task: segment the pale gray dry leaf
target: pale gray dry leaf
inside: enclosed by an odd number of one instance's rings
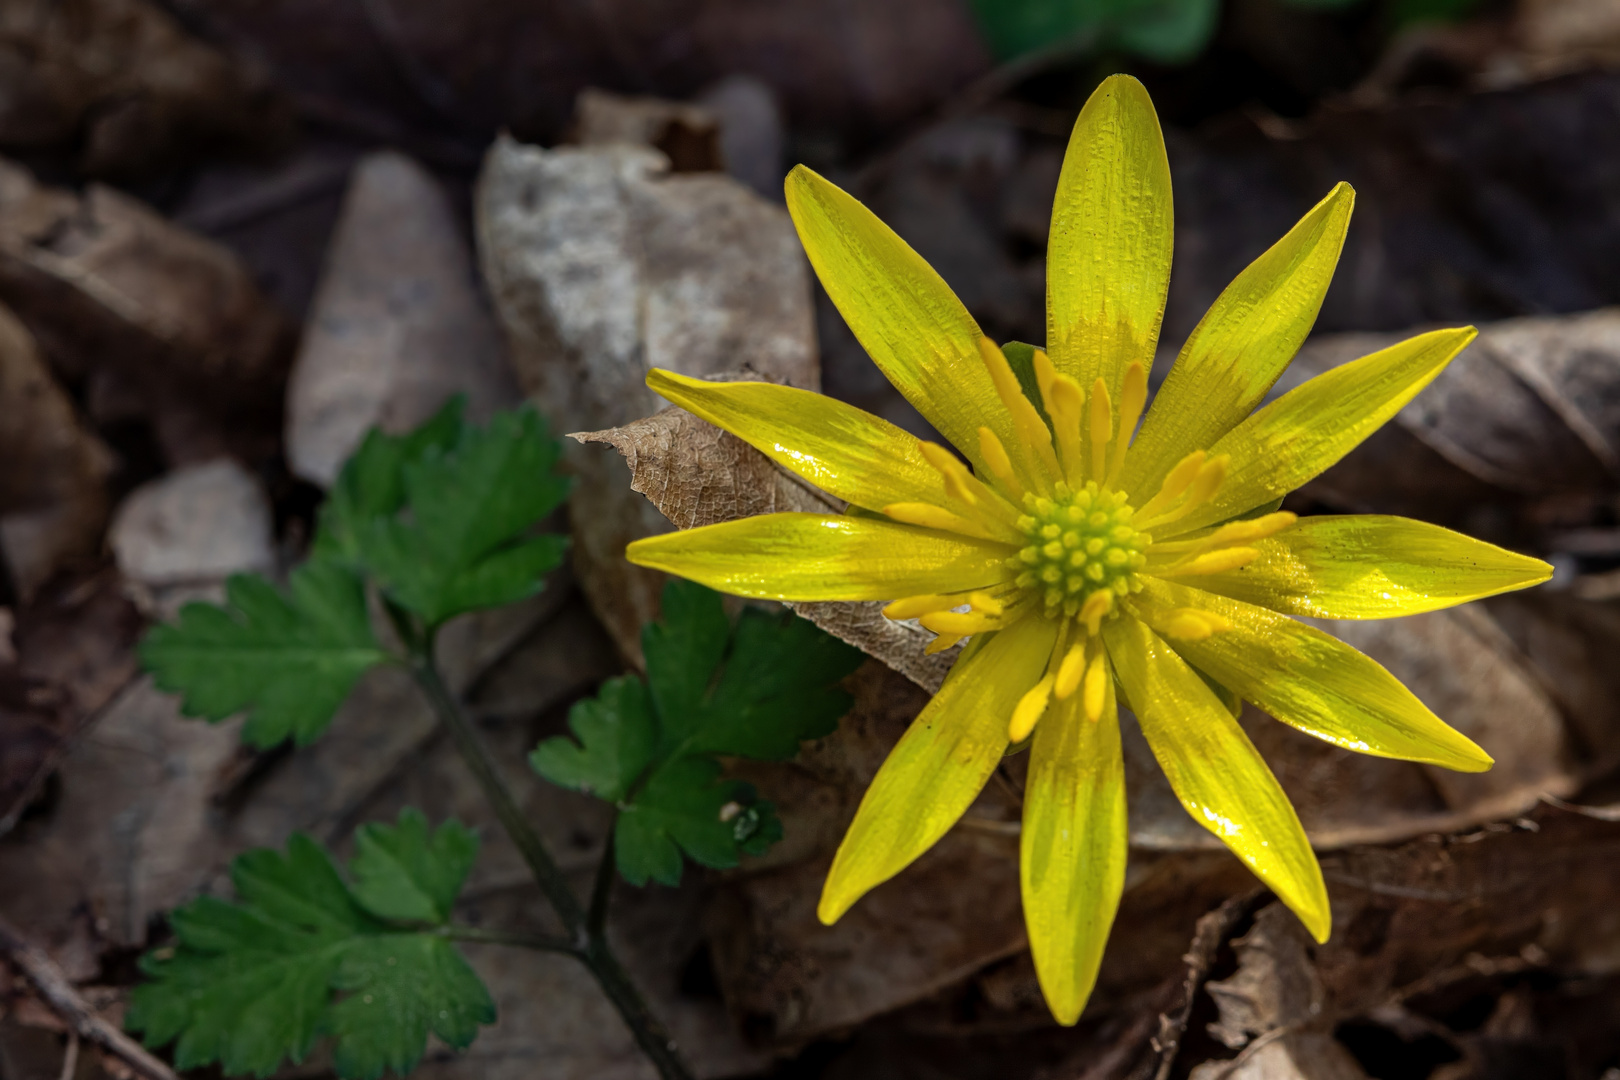
[[[761,376],[814,390],[819,384],[809,270],[786,213],[723,174],[669,172],[669,159],[653,149],[622,144],[545,150],[501,138],[489,152],[480,178],[476,209],[481,265],[509,340],[513,364],[525,391],[560,425],[603,429],[627,423],[652,412],[659,400],[643,383],[650,368],[663,368],[693,375],[746,368]],[[629,566],[621,556],[627,542],[663,529],[656,511],[624,486],[616,464],[597,449],[574,448],[568,458],[579,479],[573,499],[574,556],[582,587],[625,655],[639,662],[641,626],[656,615],[662,576]]]
[[[263,295],[246,267],[225,248],[171,224],[139,202],[104,186],[91,184],[82,196],[38,184],[26,170],[0,159],[0,297],[34,333],[47,357],[71,376],[95,383],[98,371],[117,373],[122,387],[152,419],[165,451],[174,462],[205,461],[255,438],[268,443],[275,435],[264,419],[275,415],[294,338],[293,328]]]
[[[724,171],[726,164],[722,155],[720,122],[713,112],[699,105],[647,97],[628,97],[588,88],[577,97],[572,142],[584,146],[623,144],[651,147],[663,153],[670,161],[673,172]]]
[[[290,380],[287,400],[286,453],[293,472],[323,487],[330,487],[344,462],[374,425],[395,434],[417,427],[456,393],[466,394],[468,419],[482,424],[495,409],[513,406],[522,397],[504,357],[499,331],[476,286],[471,254],[446,194],[432,175],[410,159],[390,151],[365,156],[354,168]]]
[[[5,306],[0,304],[0,460],[6,464],[0,472],[0,544],[14,586],[25,598],[67,561],[95,554],[108,510],[106,480],[113,467],[112,453],[81,422],[69,397],[54,381],[28,331]]]

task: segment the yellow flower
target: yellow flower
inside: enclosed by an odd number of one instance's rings
[[[1021,834],[1021,877],[1026,921],[1039,980],[1056,1019],[1073,1024],[1090,994],[1122,889],[1128,841],[1117,704],[1131,709],[1178,798],[1324,941],[1332,924],[1322,873],[1291,804],[1224,702],[1245,699],[1298,730],[1364,753],[1481,772],[1492,758],[1433,714],[1375,661],[1291,617],[1381,618],[1432,610],[1544,581],[1551,567],[1435,526],[1385,515],[1299,518],[1276,509],[1281,497],[1329,467],[1411,400],[1476,335],[1472,327],[1426,333],[1328,372],[1255,411],[1310,331],[1338,259],[1355,196],[1342,182],[1226,289],[1193,332],[1140,426],[1172,261],[1172,199],[1164,143],[1150,99],[1138,81],[1116,75],[1094,92],[1077,120],[1059,182],[1049,240],[1047,352],[994,346],[932,268],[855,199],[802,166],[787,178],[787,204],[816,273],[874,362],[962,456],[820,394],[762,383],[711,383],[655,370],[648,383],[663,396],[742,438],[786,468],[852,505],[847,515],[771,514],[635,542],[629,559],[744,596],[799,601],[886,601],[889,618],[917,618],[941,648],[968,639],[947,681],[894,749],[867,792],[826,881],[818,913],[828,924],[927,850],[961,817],[1010,747],[1030,742]]]

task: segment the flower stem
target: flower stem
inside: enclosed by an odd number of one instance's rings
[[[408,639],[411,672],[494,811],[503,828],[519,850],[535,880],[564,927],[565,937],[559,938],[506,935],[463,937],[459,940],[502,940],[506,943],[569,953],[585,963],[632,1033],[639,1047],[657,1068],[663,1080],[692,1080],[692,1075],[677,1053],[674,1041],[649,1009],[611,948],[601,925],[605,919],[607,894],[599,871],[589,919],[537,832],[528,823],[474,727],[442,679],[434,658],[432,631]],[[611,876],[611,830],[606,861]],[[486,932],[458,928],[457,933],[482,934]]]

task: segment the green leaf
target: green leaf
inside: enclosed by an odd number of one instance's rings
[[[373,637],[361,579],[343,566],[316,560],[292,572],[285,595],[261,576],[239,575],[228,580],[226,607],[200,603],[186,604],[175,624],[153,627],[141,645],[140,658],[160,689],[181,693],[184,714],[216,721],[246,710],[249,714],[242,738],[257,747],[269,747],[291,737],[302,746],[321,734],[361,674],[390,658]]]
[[[1190,61],[1208,44],[1218,21],[1220,0],[969,0],[975,16],[992,49],[1004,60],[1049,48],[1069,47],[1094,52],[1114,47],[1160,63],[1172,64]]]
[[[372,519],[361,544],[362,559],[393,600],[422,618],[430,628],[466,611],[502,606],[525,598],[540,590],[542,576],[560,562],[567,543],[561,536],[531,534],[535,525],[560,504],[568,492],[568,479],[555,473],[561,450],[532,408],[497,415],[485,428],[464,427],[454,447],[426,446],[416,460],[403,463],[404,513]]]
[[[608,681],[594,699],[578,703],[568,717],[573,736],[544,740],[530,756],[531,766],[551,782],[616,803],[621,811],[615,830],[615,853],[621,875],[638,886],[649,880],[677,884],[685,856],[712,867],[735,867],[741,854],[761,854],[781,836],[781,825],[769,803],[759,800],[749,785],[721,779],[718,754],[776,761],[794,756],[802,741],[831,734],[851,701],[836,685],[864,661],[861,653],[793,615],[746,608],[734,625],[726,616],[720,595],[692,582],[674,580],[664,588],[662,621],[643,630],[648,682],[629,677]]]
[[[478,853],[478,835],[455,821],[448,821],[430,835],[425,816],[413,809],[404,810],[396,827],[375,822],[361,826],[356,833],[356,856],[350,866],[355,879],[352,895],[369,913],[383,919],[442,925],[448,921],[455,900]]]
[[[395,515],[405,504],[404,470],[430,452],[442,453],[455,446],[463,430],[464,395],[455,395],[431,419],[410,433],[402,436],[387,435],[377,428],[370,429],[360,447],[345,463],[320,512],[311,554],[360,569],[363,564],[363,541],[374,519]]]
[[[720,781],[721,765],[708,757],[681,757],[655,771],[634,803],[623,808],[615,826],[615,855],[621,876],[638,887],[652,879],[671,886],[679,884],[682,870],[681,852],[703,865],[719,869],[737,866],[740,853],[760,854],[781,837],[781,826],[770,803],[758,799],[752,786],[739,781]]]
[[[1034,368],[1034,356],[1037,350],[1035,346],[1023,342],[1010,341],[1001,346],[1002,351],[1018,381],[1021,390],[1050,430],[1052,423],[1046,411],[1043,397]]]
[[[578,742],[562,737],[545,740],[530,755],[530,764],[541,776],[555,784],[614,802],[624,799],[657,756],[658,730],[645,683],[635,677],[622,677],[606,681],[595,699],[582,699],[571,708],[568,723]]]
[[[146,954],[140,965],[151,979],[132,990],[126,1024],[154,1048],[176,1040],[175,1065],[182,1070],[218,1063],[226,1074],[268,1076],[286,1059],[301,1062],[321,1036],[334,1036],[337,1074],[345,1079],[378,1077],[388,1068],[404,1075],[421,1059],[430,1032],[455,1049],[470,1044],[480,1025],[494,1022],[494,1005],[482,983],[449,941],[431,932],[404,930],[369,914],[350,890],[325,850],[304,835],[294,834],[285,854],[261,848],[238,857],[231,867],[238,903],[205,897],[174,911],[170,919],[179,944]],[[385,827],[373,839],[392,852],[410,852],[409,886],[447,906],[445,884],[465,877],[468,834],[458,826],[441,827],[430,842],[420,815],[407,811],[396,830]],[[389,891],[372,870],[371,892],[380,897]]]

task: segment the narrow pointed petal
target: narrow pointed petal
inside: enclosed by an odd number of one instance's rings
[[[1276,500],[1323,472],[1391,418],[1436,377],[1478,334],[1473,327],[1424,333],[1321,374],[1264,407],[1209,448],[1211,456],[1230,455],[1224,481],[1212,499],[1154,537],[1159,540],[1219,522]]]
[[[711,382],[656,369],[649,374],[647,384],[661,396],[738,437],[789,470],[837,498],[875,511],[895,503],[919,502],[942,506],[950,504],[941,473],[924,459],[918,438],[885,420],[825,395],[785,386],[759,382]]]
[[[853,600],[886,600],[923,594],[960,591],[992,585],[1010,574],[1003,563],[1014,551],[1009,546],[925,528],[853,516],[778,512],[641,539],[628,545],[625,556],[634,564],[668,572],[735,595],[786,601]]]
[[[1262,400],[1296,354],[1314,324],[1339,259],[1354,202],[1354,189],[1342,182],[1279,241],[1247,267],[1216,300],[1190,336],[1154,402],[1128,459],[1123,481],[1125,489],[1153,494],[1171,468],[1189,451],[1208,448],[1247,417]]]
[[[1071,376],[1086,389],[1100,376],[1114,401],[1120,399],[1125,371],[1134,360],[1151,367],[1168,290],[1173,238],[1171,180],[1161,129],[1147,90],[1133,77],[1117,74],[1105,80],[1087,101],[1072,132],[1055,196],[1047,256],[1048,355],[1058,371]]]
[[[1216,835],[1299,917],[1317,941],[1326,941],[1331,928],[1331,916],[1323,876],[1295,811],[1270,770],[1232,715],[1198,675],[1169,645],[1140,620],[1125,613],[1106,625],[1104,632],[1110,655],[1143,731],[1170,784],[1193,819]]]
[[[1446,724],[1377,662],[1329,635],[1276,612],[1151,577],[1131,605],[1155,631],[1165,625],[1179,607],[1211,611],[1229,621],[1231,627],[1202,639],[1175,641],[1176,651],[1212,678],[1296,729],[1348,749],[1371,755],[1420,762],[1466,772],[1489,770],[1493,759],[1469,739]]]
[[[1038,979],[1053,1016],[1065,1026],[1077,1021],[1090,995],[1123,888],[1128,844],[1124,774],[1117,710],[1110,677],[1101,719],[1090,721],[1078,692],[1056,703],[1036,728],[1024,798],[1020,869],[1025,919]]]
[[[1202,576],[1194,584],[1202,590],[1291,615],[1337,619],[1379,619],[1427,612],[1538,584],[1551,577],[1551,565],[1428,523],[1391,515],[1309,516],[1271,537],[1252,542],[1261,557],[1240,569]]]
[[[786,203],[806,252],[824,288],[868,354],[893,385],[947,439],[983,471],[978,455],[979,427],[988,426],[1006,445],[1012,445],[1012,423],[980,358],[979,343],[982,334],[973,318],[938,274],[918,254],[859,201],[801,164],[790,173],[785,184]]]
[[[1043,675],[1056,635],[1056,623],[1037,616],[1028,616],[999,632],[969,658],[962,660],[890,754],[870,786],[837,853],[817,911],[823,923],[833,923],[868,891],[895,875],[930,848],[958,820],[983,787],[1005,752],[1007,723],[1019,699]]]

